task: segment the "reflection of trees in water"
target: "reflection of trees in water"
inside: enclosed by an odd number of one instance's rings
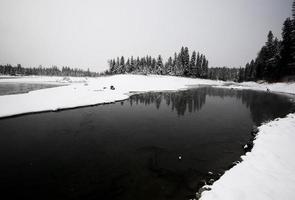
[[[206,101],[206,96],[217,97],[223,98],[228,97],[237,98],[241,100],[243,104],[247,106],[250,110],[253,120],[257,125],[264,121],[273,119],[277,117],[281,117],[285,115],[289,112],[292,107],[292,103],[286,99],[287,97],[280,95],[264,92],[253,91],[245,90],[241,90],[225,89],[209,87],[204,87],[200,88],[183,91],[171,92],[154,92],[139,94],[131,96],[129,100],[130,104],[137,103],[135,104],[141,103],[147,105],[154,104],[159,109],[163,100],[174,111],[176,111],[178,115],[184,115],[186,111],[190,112],[195,112],[200,110]]]
[[[191,112],[195,112],[201,109],[201,107],[205,104],[206,98],[206,93],[205,88],[200,88],[200,89],[192,91],[191,90],[185,91],[171,92],[167,92],[145,93],[131,96],[129,100],[130,104],[137,103],[135,104],[141,103],[146,105],[155,104],[156,108],[159,109],[163,100],[166,103],[172,110],[177,112],[179,116],[180,115],[184,115],[187,110],[191,113]]]
[[[207,95],[212,96],[217,96],[222,98],[227,97],[235,97],[241,100],[246,107],[250,109],[252,120],[258,125],[265,121],[274,119],[278,117],[283,117],[294,109],[294,104],[288,100],[288,97],[281,95],[271,93],[255,91],[245,90],[222,89],[216,88],[207,88]]]

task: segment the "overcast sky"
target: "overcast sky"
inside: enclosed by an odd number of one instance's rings
[[[256,56],[257,52],[265,42],[268,30],[273,30],[275,36],[281,37],[281,30],[284,19],[291,16],[292,0],[0,0],[0,63],[4,64],[9,63],[14,64],[19,63],[25,66],[48,66],[55,65],[60,66],[64,65],[86,69],[89,67],[92,71],[101,71],[107,68],[107,59],[119,56],[144,56],[148,54],[154,56],[161,54],[165,59],[183,46],[188,46],[190,50],[200,51],[208,57],[210,66],[226,66],[237,67],[242,66]]]

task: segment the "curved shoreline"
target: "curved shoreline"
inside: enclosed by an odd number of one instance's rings
[[[211,186],[205,186],[211,190],[209,191],[204,191],[201,195],[201,200],[220,199],[292,199],[295,194],[295,181],[294,176],[295,162],[292,158],[294,154],[295,150],[294,146],[292,142],[295,137],[293,133],[295,129],[295,113],[292,113],[283,118],[278,118],[262,125],[258,127],[259,131],[257,137],[254,141],[254,146],[252,151],[241,157],[243,161],[229,170],[225,172],[225,174]]]
[[[295,160],[291,158],[295,152],[295,147],[288,141],[295,141],[295,136],[293,133],[295,130],[295,113],[288,113],[285,117],[273,119],[275,120],[262,123],[258,128],[257,126],[258,131],[253,141],[253,145],[252,149],[240,157],[242,161],[235,164],[222,175],[211,185],[204,185],[196,194],[197,198],[201,200],[233,200],[240,199],[244,200],[260,199],[264,200],[275,199],[292,199],[295,195],[295,176],[293,172],[295,171]],[[215,86],[213,86],[219,88],[248,89],[258,91],[266,91],[261,87],[240,86],[243,85],[247,85],[247,83],[240,84]],[[270,92],[280,95],[285,95],[293,97],[290,101],[295,102],[295,88],[286,88],[286,90],[275,89],[274,91],[270,90]],[[286,165],[279,165],[283,162],[288,164]],[[289,175],[284,173],[289,170]],[[282,152],[278,149],[285,149]],[[294,83],[285,85],[294,85]],[[272,168],[272,163],[275,168]],[[267,88],[268,84],[264,86]]]

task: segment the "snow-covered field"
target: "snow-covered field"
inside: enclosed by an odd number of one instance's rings
[[[160,91],[167,90],[177,90],[186,89],[192,86],[203,85],[211,85],[217,87],[222,87],[238,89],[249,89],[266,91],[284,93],[295,94],[295,83],[260,84],[252,82],[247,82],[238,84],[230,82],[215,81],[209,80],[164,76],[119,75],[114,76],[95,78],[74,78],[52,77],[26,77],[14,79],[0,79],[0,82],[48,83],[57,84],[63,83],[68,84],[64,86],[33,91],[23,94],[0,96],[0,117],[4,117],[33,112],[47,111],[91,105],[103,103],[108,103],[128,98],[131,92]],[[293,143],[295,140],[295,114],[291,114],[284,118],[275,120],[259,127],[259,131],[253,150],[242,157],[243,161],[225,173],[220,179],[210,186],[211,190],[202,193],[201,200],[220,199],[285,199],[295,199],[295,159],[292,157],[295,153],[295,147]],[[111,90],[109,86],[114,86],[116,90]]]

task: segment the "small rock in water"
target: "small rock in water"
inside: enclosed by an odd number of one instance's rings
[[[251,151],[254,145],[252,141],[248,142],[244,147],[243,146],[245,153]]]
[[[253,126],[251,133],[253,137],[254,136],[255,137],[259,131],[258,127],[257,126]]]
[[[214,183],[214,179],[210,179],[208,182],[209,185],[212,185]]]

